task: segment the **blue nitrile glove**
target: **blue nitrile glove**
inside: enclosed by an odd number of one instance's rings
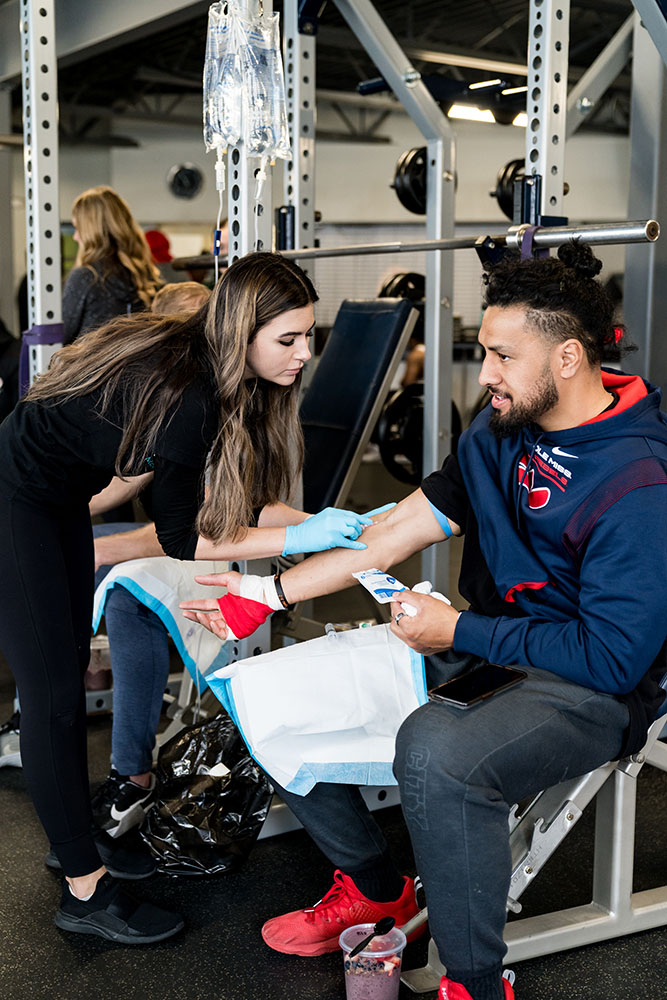
[[[285,540],[283,556],[324,550],[339,547],[362,549],[367,547],[364,543],[356,541],[364,527],[372,524],[372,516],[393,508],[396,503],[390,503],[364,514],[328,507],[299,524],[287,526],[285,530]]]

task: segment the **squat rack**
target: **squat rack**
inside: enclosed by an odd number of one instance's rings
[[[429,250],[426,269],[424,473],[440,465],[450,447],[453,261],[444,251],[469,245],[454,240],[455,145],[451,125],[370,0],[332,0],[427,141],[427,204],[425,245]],[[31,350],[32,373],[43,370],[60,338],[60,277],[55,9],[54,0],[20,0],[21,61],[24,89],[25,159],[30,327],[38,332]],[[574,234],[593,239],[590,226],[568,231],[562,212],[564,143],[629,56],[630,25],[626,23],[567,98],[570,0],[529,0],[526,154],[528,193],[523,200],[532,212],[531,222],[556,228],[566,240]],[[319,0],[284,0],[285,70],[293,156],[285,171],[285,201],[295,214],[294,255],[302,260],[362,252],[394,252],[416,248],[418,244],[376,248],[340,248],[337,253],[313,250],[315,222],[315,63]],[[662,58],[667,52],[665,19],[655,0],[633,0],[637,11],[631,25],[636,53],[633,65],[633,154],[630,213],[633,218],[660,218],[663,196],[660,182],[667,94]],[[662,311],[654,307],[667,292],[660,278],[663,252],[638,248],[628,252],[626,315],[640,344],[640,360],[647,375],[655,360],[667,372],[666,350],[656,334]],[[255,232],[263,248],[271,247],[272,210],[270,182],[266,183],[260,205],[254,207],[255,167],[240,144],[228,153],[228,215],[230,226],[230,259],[247,253],[255,244]],[[422,571],[439,588],[448,587],[447,546],[425,552]],[[597,229],[596,242],[655,242],[658,224],[634,238],[631,225],[618,240],[619,224]],[[535,232],[534,247],[553,245],[545,229]],[[511,231],[491,240],[505,246],[519,239]],[[241,0],[253,12],[260,0]],[[272,11],[272,0],[264,0],[264,12]],[[651,373],[659,383],[662,372]]]

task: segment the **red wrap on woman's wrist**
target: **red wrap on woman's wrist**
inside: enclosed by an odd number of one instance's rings
[[[238,639],[244,638],[252,634],[273,612],[272,608],[263,603],[229,593],[216,600],[226,623]]]

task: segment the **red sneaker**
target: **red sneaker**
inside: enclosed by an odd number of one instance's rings
[[[450,980],[446,977],[442,977],[438,994],[438,1000],[472,1000],[468,991],[460,984]],[[505,1000],[514,1000],[514,993],[511,985],[514,981],[514,976],[513,972],[505,972],[502,979],[504,990]]]
[[[262,928],[262,936],[266,944],[273,949],[282,953],[311,957],[339,950],[339,934],[348,927],[363,923],[375,923],[383,917],[390,915],[394,917],[397,927],[401,927],[419,911],[413,880],[405,876],[403,892],[397,900],[390,902],[375,902],[362,895],[353,881],[340,870],[336,870],[332,887],[320,901],[310,908],[294,911],[267,921]],[[411,934],[407,941],[413,940],[424,932],[426,923]]]

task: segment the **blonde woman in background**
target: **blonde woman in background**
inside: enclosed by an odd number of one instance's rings
[[[75,228],[74,239],[79,247],[74,267],[67,280],[63,294],[64,344],[70,344],[80,335],[98,327],[115,317],[150,309],[154,295],[162,283],[159,271],[153,260],[147,241],[124,199],[108,186],[99,186],[87,190],[78,196],[72,207],[72,220]]]

